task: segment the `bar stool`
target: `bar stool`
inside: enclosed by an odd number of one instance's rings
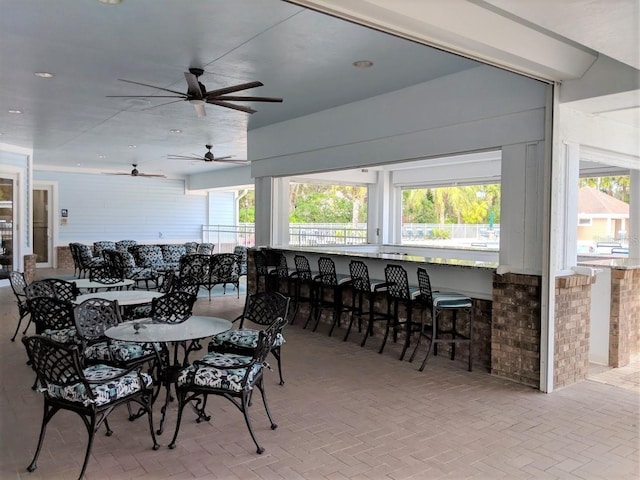
[[[406,270],[400,265],[389,264],[385,268],[385,280],[387,285],[388,313],[390,320],[387,325],[383,342],[380,352],[381,353],[385,345],[388,336],[390,324],[393,331],[393,341],[397,342],[397,335],[399,330],[403,330],[405,334],[405,338],[402,351],[399,359],[403,360],[405,354],[410,344],[412,334],[421,331],[422,327],[421,323],[413,322],[413,316],[412,314],[414,306],[418,306],[422,308],[424,304],[415,298],[420,290],[415,287],[410,287],[409,284]],[[402,322],[399,316],[400,306],[404,304],[406,311],[406,319]]]
[[[298,313],[301,303],[309,304],[309,311],[305,327],[311,316],[315,299],[315,286],[313,280],[313,274],[311,271],[309,261],[304,255],[296,254],[294,257],[295,270],[290,276],[294,290],[293,300],[295,303],[295,308],[292,315],[290,323],[293,324]]]
[[[455,360],[455,348],[457,343],[469,344],[468,371],[472,372],[473,348],[473,302],[471,298],[456,292],[447,292],[433,291],[427,271],[423,268],[418,268],[418,277],[420,294],[416,301],[422,302],[431,312],[431,325],[422,324],[418,340],[409,361],[413,361],[422,336],[430,340],[429,346],[419,371],[423,371],[433,345],[434,355],[437,355],[437,343],[451,343],[451,360]],[[445,311],[452,311],[452,323],[450,329],[444,330],[438,326],[438,316]],[[457,315],[460,310],[468,315],[468,334],[462,333],[458,330]]]
[[[295,271],[295,269],[289,269],[286,257],[283,252],[275,252],[276,260],[276,265],[275,269],[270,270],[269,273],[271,290],[278,292],[288,297],[292,297],[293,293],[291,287],[293,282],[291,276]]]
[[[386,312],[376,311],[375,306],[375,299],[378,294],[386,289],[386,283],[382,280],[371,280],[369,276],[367,265],[362,261],[358,260],[351,260],[349,265],[351,280],[351,285],[353,290],[352,303],[352,315],[344,339],[346,341],[350,333],[353,323],[354,317],[358,317],[358,331],[361,332],[362,320],[365,316],[367,320],[366,331],[361,343],[361,348],[365,345],[367,338],[373,334],[373,326],[375,321],[384,321],[388,323],[391,317]],[[382,352],[383,345],[380,350]]]
[[[345,305],[342,298],[344,289],[350,282],[350,277],[347,275],[339,275],[336,273],[335,264],[331,258],[327,257],[320,257],[318,260],[319,274],[314,277],[315,286],[314,307],[316,320],[312,331],[316,331],[323,310],[332,310],[332,324],[328,334],[331,336],[336,326],[339,324],[342,313],[353,311],[349,305]],[[306,322],[304,328],[306,328]]]
[[[267,260],[266,256],[264,252],[260,250],[254,250],[253,255],[256,272],[256,293],[260,293],[261,291],[261,284],[264,285],[264,289],[262,291],[266,293],[269,289],[269,274],[267,264]]]

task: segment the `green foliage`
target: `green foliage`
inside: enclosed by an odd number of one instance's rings
[[[255,223],[255,190],[243,190],[239,195],[239,223]]]
[[[366,222],[366,211],[367,188],[358,186],[303,184],[291,184],[290,189],[290,214],[289,219],[290,223],[355,223]]]
[[[437,228],[432,230],[432,233],[430,238],[437,239],[449,239],[450,237],[450,231],[445,229],[437,229]]]

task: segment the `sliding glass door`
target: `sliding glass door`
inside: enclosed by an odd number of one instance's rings
[[[9,272],[14,268],[14,256],[15,246],[14,242],[15,236],[15,207],[16,186],[15,179],[9,176],[0,175],[0,280],[5,279],[9,277]]]

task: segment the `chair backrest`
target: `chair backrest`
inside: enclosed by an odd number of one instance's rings
[[[49,387],[57,388],[84,383],[86,393],[90,398],[94,398],[94,394],[84,379],[77,346],[68,344],[62,344],[41,336],[23,336],[22,341],[26,348],[32,369],[36,372],[38,386],[47,394]]]
[[[243,246],[235,246],[233,252],[234,254],[238,256],[238,260],[240,271],[240,275],[247,275],[247,263],[248,251],[247,247]]]
[[[56,298],[56,293],[54,289],[53,284],[45,280],[36,280],[28,284],[25,288],[25,293],[27,298],[45,297]]]
[[[27,285],[23,272],[15,271],[11,271],[9,277],[10,284],[13,292],[19,302],[20,303],[26,300],[26,294],[25,290]]]
[[[320,281],[323,285],[330,286],[337,286],[337,276],[334,262],[331,258],[327,257],[320,257],[318,260],[318,264],[320,276]]]
[[[387,291],[389,296],[396,299],[406,300],[410,300],[410,291],[406,269],[399,265],[390,264],[385,267],[385,281],[387,284]]]
[[[221,283],[234,283],[238,281],[240,273],[240,268],[238,260],[238,256],[232,253],[212,254],[210,261],[210,284]]]
[[[352,282],[353,288],[358,291],[365,292],[371,292],[372,289],[367,265],[363,261],[357,260],[351,260],[349,265],[350,275]]]
[[[81,303],[74,308],[74,322],[78,334],[80,338],[87,341],[91,341],[104,338],[104,331],[109,328],[117,325],[122,322],[119,306],[116,300],[112,301],[98,298],[90,298]]]
[[[180,291],[189,293],[197,297],[200,289],[201,283],[199,283],[198,279],[189,277],[178,277],[174,280],[170,292]]]
[[[33,322],[36,324],[36,331],[41,332],[47,329],[56,330],[73,327],[74,325],[74,305],[70,302],[50,297],[36,297],[32,298],[28,298],[27,301]]]
[[[272,322],[268,327],[260,331],[259,334],[256,347],[253,351],[253,364],[264,364],[268,355],[269,354],[276,339],[278,333],[282,331],[282,329],[286,323],[286,319],[283,317],[279,317]]]
[[[209,278],[210,264],[210,255],[192,254],[183,256],[180,260],[179,267],[179,278],[188,278],[199,283],[200,284],[207,283]]]
[[[74,268],[77,270],[82,268],[82,262],[80,256],[79,248],[77,242],[71,242],[73,243],[69,243],[69,247],[72,257],[74,264]]]
[[[294,262],[296,270],[297,278],[300,280],[312,280],[312,275],[309,262],[305,256],[301,255],[294,255]]]
[[[419,295],[419,299],[429,305],[433,305],[433,294],[429,276],[425,268],[419,267],[417,270],[418,281],[420,294]]]
[[[158,268],[164,266],[164,260],[161,249],[159,245],[137,245],[130,248],[130,250],[134,257],[136,265],[148,268]]]
[[[94,255],[98,257],[102,257],[102,251],[108,249],[112,250],[116,249],[116,245],[115,241],[97,241],[93,243],[93,247]]]
[[[158,288],[158,291],[162,293],[168,293],[173,291],[175,284],[177,280],[177,273],[172,269],[170,269],[165,272],[163,276],[163,280],[161,284]]]
[[[151,315],[154,321],[169,323],[180,323],[188,319],[192,314],[193,306],[196,300],[195,295],[182,291],[175,291],[166,294],[160,297],[157,297],[152,300]]]
[[[199,243],[197,246],[196,252],[197,254],[208,255],[212,255],[214,251],[215,247],[215,244],[211,243]]]
[[[282,252],[277,252],[277,258],[276,273],[279,278],[283,279],[287,279],[289,276],[289,270],[286,255]]]
[[[184,246],[185,246],[187,256],[188,255],[197,253],[197,249],[198,243],[196,242],[185,242]]]
[[[263,276],[267,277],[268,271],[267,264],[267,260],[266,256],[264,252],[260,250],[254,250],[253,254],[256,273],[258,277]]]
[[[102,268],[94,268],[90,273],[90,279],[93,281],[109,284],[121,281],[125,278],[127,270],[130,268],[131,263],[128,262],[126,258],[128,256],[132,259],[131,255],[127,252],[111,249],[102,250],[104,260],[104,264]]]
[[[121,240],[116,242],[115,243],[115,249],[122,252],[129,252],[129,248],[137,245],[137,241],[135,240]]]
[[[244,321],[248,321],[258,325],[269,325],[280,316],[285,319],[288,317],[288,313],[290,298],[283,295],[277,292],[269,292],[265,293],[258,293],[247,295],[243,313],[240,318],[239,328],[243,328]]]
[[[48,282],[52,286],[54,293],[55,297],[61,300],[72,302],[78,296],[80,292],[78,288],[74,282],[70,282],[62,279],[52,278],[42,280],[45,282]]]

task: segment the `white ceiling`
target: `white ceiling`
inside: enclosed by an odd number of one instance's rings
[[[235,155],[235,159],[246,159],[246,130],[352,102],[473,67],[474,61],[278,0],[125,0],[119,5],[106,5],[94,0],[0,0],[0,143],[32,150],[36,167],[99,171],[128,171],[135,162],[141,172],[185,175],[235,166],[165,159],[167,154],[205,154],[204,144],[213,143],[215,156]],[[518,29],[531,31],[575,52],[577,68],[599,51],[638,68],[637,25],[637,0],[563,0],[561,7],[549,0],[453,0],[448,5],[485,10],[513,26],[511,46],[518,43]],[[238,94],[283,97],[283,103],[252,103],[258,112],[251,115],[207,104],[207,117],[198,118],[192,106],[185,101],[157,107],[166,100],[107,99],[107,95],[155,95],[163,92],[118,81],[126,79],[186,92],[184,73],[190,67],[203,67],[206,72],[200,80],[209,90],[256,80],[265,86]],[[323,7],[365,6],[370,19],[377,13],[384,19],[399,20],[377,4],[392,5],[398,15],[411,6],[441,6],[437,0],[352,1],[346,2],[302,2]],[[375,62],[371,69],[355,69],[351,62],[366,59]],[[521,45],[541,62],[534,45]],[[37,78],[35,72],[53,72],[52,79]],[[22,114],[10,114],[9,109],[20,109]]]

